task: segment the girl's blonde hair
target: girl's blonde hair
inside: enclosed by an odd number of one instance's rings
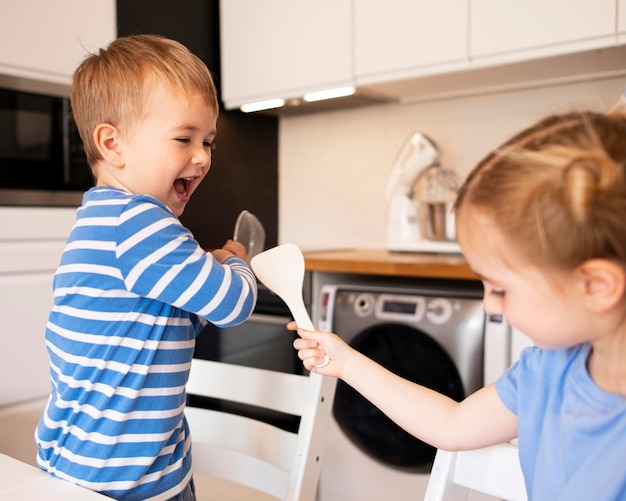
[[[72,112],[82,139],[89,164],[93,167],[101,158],[92,136],[97,125],[103,123],[119,126],[123,123],[128,127],[144,116],[150,92],[156,84],[164,84],[186,96],[197,94],[202,96],[206,104],[218,111],[217,92],[211,75],[205,64],[180,43],[157,35],[136,35],[116,39],[108,47],[86,57],[74,73],[71,95]]]
[[[594,258],[606,258],[626,266],[626,119],[621,112],[605,113],[581,112],[551,116],[518,134],[482,160],[470,174],[458,193],[455,205],[457,220],[464,224],[471,222],[473,209],[488,215],[515,249],[536,264],[555,266],[562,269],[573,269],[586,260]]]

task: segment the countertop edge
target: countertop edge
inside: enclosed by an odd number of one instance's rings
[[[408,277],[479,280],[461,254],[399,253],[373,249],[343,249],[304,253],[305,269],[309,271],[339,273]]]

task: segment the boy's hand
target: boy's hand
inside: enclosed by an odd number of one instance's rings
[[[242,259],[247,262],[248,261],[247,252],[245,246],[239,242],[229,239],[224,245],[221,249],[217,249],[212,251],[212,255],[221,263],[226,259],[232,255],[234,255]]]
[[[247,252],[245,247],[242,243],[229,239],[222,248],[227,251],[242,259],[247,261],[248,255],[247,257]]]

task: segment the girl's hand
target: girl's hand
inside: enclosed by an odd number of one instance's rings
[[[293,346],[298,352],[298,356],[303,362],[304,367],[308,370],[324,375],[340,377],[346,363],[348,357],[353,350],[342,340],[336,335],[332,333],[320,331],[309,331],[302,329],[298,329],[296,323],[292,321],[287,326],[287,329],[297,331],[300,338],[294,340]],[[329,364],[321,366],[325,361],[325,356],[329,356]]]

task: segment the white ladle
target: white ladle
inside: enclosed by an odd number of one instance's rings
[[[299,248],[293,244],[283,244],[258,254],[251,259],[251,267],[258,279],[266,286],[283,300],[288,307],[298,327],[312,332],[315,328],[305,307],[302,295],[302,291],[305,269],[304,258]],[[316,367],[323,367],[329,363],[327,355],[322,363]]]

